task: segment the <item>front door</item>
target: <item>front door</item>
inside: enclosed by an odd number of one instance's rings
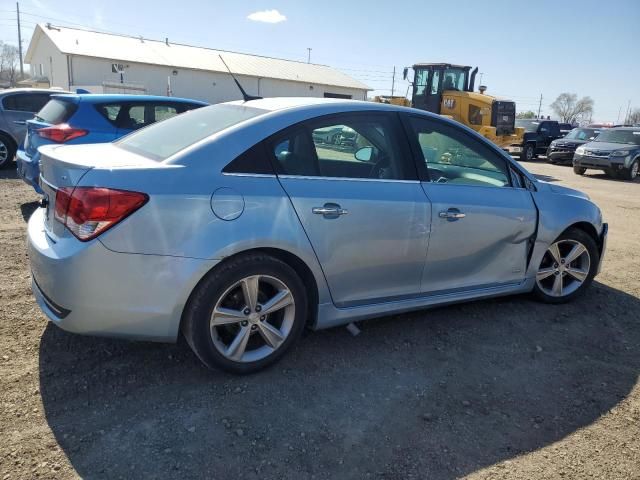
[[[527,257],[531,239],[535,232],[537,219],[536,209],[530,191],[512,184],[512,168],[502,156],[457,126],[434,119],[410,117],[406,123],[423,172],[423,188],[432,205],[433,217],[428,255],[422,282],[422,290],[426,293],[453,292],[522,282],[525,277]]]
[[[367,304],[419,294],[427,251],[431,209],[417,176],[410,152],[401,141],[402,134],[396,114],[367,113],[333,115],[299,125],[274,138],[269,144],[282,186],[288,194],[323,269],[334,303],[340,307]]]
[[[423,69],[417,69],[415,77],[413,95],[413,107],[434,113],[441,114],[442,91],[441,84],[441,70]]]

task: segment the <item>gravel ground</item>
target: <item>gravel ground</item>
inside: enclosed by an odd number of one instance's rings
[[[24,245],[26,219],[35,207],[36,195],[7,170],[0,174],[0,478],[134,478],[301,479],[305,478],[380,479],[520,478],[525,479],[570,478],[619,479],[640,478],[640,325],[640,183],[613,181],[596,174],[578,178],[569,168],[538,163],[526,165],[543,179],[585,190],[602,208],[611,230],[604,270],[586,296],[569,305],[547,306],[522,296],[466,304],[371,321],[362,325],[362,333],[354,338],[343,328],[309,334],[277,366],[251,377],[236,377],[204,369],[184,343],[173,345],[139,343],[74,336],[48,324],[30,294],[28,265]]]

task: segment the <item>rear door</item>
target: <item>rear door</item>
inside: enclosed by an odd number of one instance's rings
[[[501,285],[518,283],[524,280],[529,243],[536,229],[537,215],[534,203],[529,191],[513,183],[511,167],[502,156],[461,128],[439,120],[410,115],[405,122],[412,145],[416,152],[423,188],[432,205],[433,217],[428,255],[422,282],[422,290],[426,293],[454,292]]]
[[[378,113],[352,114],[333,115],[298,125],[273,138],[268,144],[281,184],[289,196],[323,269],[334,303],[338,306],[367,304],[419,294],[428,243],[431,208],[417,178],[416,170],[395,114]]]
[[[37,112],[49,101],[50,94],[46,93],[34,93],[24,92],[4,96],[2,100],[2,106],[6,122],[9,130],[19,145],[23,143],[27,129],[27,120],[32,119]]]

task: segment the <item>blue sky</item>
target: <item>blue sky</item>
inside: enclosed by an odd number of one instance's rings
[[[418,62],[443,61],[479,66],[489,93],[511,97],[521,110],[537,110],[539,95],[543,95],[542,112],[551,115],[549,105],[559,93],[566,91],[591,96],[595,101],[594,121],[616,121],[621,106],[623,118],[628,102],[640,109],[640,0],[581,1],[549,0],[524,1],[488,0],[366,2],[362,1],[249,0],[231,1],[183,0],[179,1],[137,0],[21,0],[25,51],[35,22],[50,22],[162,39],[169,36],[171,41],[306,61],[307,47],[311,47],[311,62],[331,65],[363,81],[380,93],[390,94],[393,66],[397,67],[396,92],[404,94],[408,85],[401,78],[402,67]],[[16,44],[15,1],[0,0],[0,40]],[[268,11],[252,21],[249,14]]]

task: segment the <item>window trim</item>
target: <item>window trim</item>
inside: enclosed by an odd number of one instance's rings
[[[407,183],[420,183],[420,178],[412,151],[406,142],[406,133],[398,112],[388,112],[373,110],[356,110],[322,115],[310,118],[291,125],[271,135],[263,140],[264,145],[276,176],[280,178],[315,179],[353,181],[396,182]],[[295,130],[302,130],[312,140],[313,124],[321,122],[331,121],[335,118],[338,123],[345,116],[351,117],[359,116],[367,120],[378,117],[387,118],[392,131],[396,136],[400,155],[404,162],[405,176],[412,178],[394,179],[356,178],[352,177],[316,176],[288,174],[284,173],[273,152],[275,146],[284,139],[292,135]],[[314,148],[314,153],[317,159],[317,153]]]
[[[522,176],[526,177],[522,171],[514,165],[499,152],[496,152],[490,145],[484,145],[476,138],[468,132],[457,126],[426,115],[401,113],[400,116],[403,128],[407,138],[407,142],[412,151],[413,157],[420,181],[426,183],[436,183],[430,178],[424,157],[422,153],[417,139],[413,133],[413,129],[410,123],[410,118],[416,118],[433,124],[436,129],[439,127],[448,127],[453,129],[456,133],[472,142],[476,142],[478,144],[495,158],[500,160],[505,166],[503,173],[508,180],[508,184],[500,187],[488,185],[475,185],[480,188],[518,188],[513,186],[510,169],[515,168]],[[448,184],[453,187],[469,187],[474,185]]]

